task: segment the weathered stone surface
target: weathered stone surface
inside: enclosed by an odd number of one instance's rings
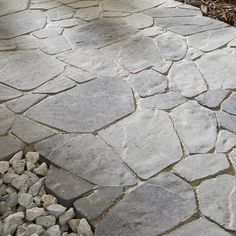
[[[134,27],[139,29],[143,29],[149,27],[153,25],[153,18],[149,16],[142,13],[137,13],[126,17],[125,19],[128,23]]]
[[[171,236],[190,236],[188,235],[195,236],[205,236],[203,235],[212,236],[230,236],[231,234],[225,231],[220,227],[213,223],[209,221],[204,218],[199,218],[201,219],[196,220],[185,225],[166,235]]]
[[[228,94],[229,92],[230,91],[220,89],[217,89],[213,90],[208,90],[202,94],[201,94],[195,99],[202,105],[211,108],[217,108]]]
[[[7,86],[3,84],[0,84],[0,102],[4,102],[15,98],[19,97],[23,95],[22,92],[21,92],[17,90]]]
[[[175,63],[170,70],[169,77],[169,85],[171,90],[178,92],[182,95],[186,97],[193,97],[203,92],[207,89],[207,87],[203,78],[201,74],[198,70],[196,66],[193,62],[185,60],[182,60],[182,61]]]
[[[66,19],[54,22],[54,25],[58,26],[56,27],[67,28],[72,27],[80,24],[84,24],[85,23],[81,20],[74,18],[70,18],[72,19]]]
[[[201,211],[203,215],[208,217],[212,220],[216,222],[225,228],[231,230],[236,230],[236,220],[234,216],[235,210],[236,193],[235,191],[236,177],[229,175],[222,175],[213,179],[207,180],[201,183],[197,191],[199,198],[199,206]]]
[[[56,217],[51,215],[47,215],[49,216],[43,216],[37,217],[35,222],[36,222],[37,225],[41,225],[43,227],[47,229],[55,225],[56,221]]]
[[[42,163],[42,164],[38,166],[38,167],[33,170],[33,172],[39,176],[43,176],[43,177],[47,175],[48,169],[47,164],[46,163]]]
[[[92,189],[93,185],[88,182],[65,171],[51,166],[48,172],[45,182],[45,188],[47,192],[52,194],[57,197],[60,203],[67,207],[71,206],[75,200]]]
[[[16,45],[14,41],[12,40],[0,40],[0,51],[11,50],[12,50],[16,49]]]
[[[225,155],[221,154],[198,154],[196,155],[190,156],[184,159],[177,164],[173,169],[176,173],[184,178],[189,181],[194,181],[202,179],[216,174],[229,168],[229,163]]]
[[[162,54],[165,58],[167,60],[178,60],[182,59],[185,55],[187,51],[187,43],[185,37],[182,36],[172,32],[167,32],[157,36],[156,38],[158,46]]]
[[[218,135],[218,138],[216,144],[216,151],[220,153],[224,153],[227,152],[235,146],[236,146],[236,134],[230,132],[226,130],[221,130]]]
[[[73,208],[72,207],[70,208],[59,217],[59,223],[60,225],[64,225],[71,219],[75,217],[75,213]]]
[[[87,21],[92,21],[98,19],[99,19],[101,12],[100,8],[98,7],[90,7],[88,8],[78,9],[75,14],[75,18],[76,17],[82,20]]]
[[[3,174],[7,172],[9,168],[9,162],[7,161],[0,161],[0,174]]]
[[[53,204],[51,205],[46,208],[47,210],[50,214],[56,216],[54,217],[59,217],[61,215],[66,211],[66,207],[63,206],[59,204]]]
[[[55,147],[49,155],[44,157],[50,161],[58,166],[63,166],[64,169],[67,170],[73,174],[89,181],[98,185],[113,186],[117,186],[132,185],[136,183],[135,179],[128,170],[123,164],[113,150],[103,142],[94,136],[90,134],[86,134],[82,135],[79,135],[75,137],[68,140],[61,141],[60,146]],[[114,170],[114,165],[116,167]],[[37,149],[39,152],[41,151]]]
[[[232,40],[228,45],[231,47],[236,47],[236,38]]]
[[[168,92],[166,93],[160,94],[144,99],[140,101],[141,108],[148,109],[153,109],[168,110],[173,108],[185,102],[186,100],[186,99],[177,93],[172,92]]]
[[[59,225],[55,225],[51,227],[46,231],[46,235],[49,236],[61,236],[61,233]]]
[[[78,235],[93,236],[94,236],[94,234],[92,230],[90,225],[89,224],[86,219],[82,218],[80,221],[80,223],[78,227],[77,226],[77,231]]]
[[[170,173],[166,174],[162,174],[150,180],[138,187],[126,196],[107,216],[96,229],[95,234],[97,236],[123,235],[136,236],[141,234],[151,236],[158,235],[172,228],[182,222],[183,222],[192,216],[196,210],[195,199],[192,187],[184,181]]]
[[[104,77],[91,81],[73,89],[58,95],[51,97],[29,109],[27,112],[27,116],[41,122],[57,128],[71,132],[92,132],[101,128],[133,112],[135,108],[132,92],[127,83],[119,78]],[[76,116],[76,122],[73,121]],[[75,104],[72,107],[71,104]]]
[[[28,4],[28,0],[17,0],[19,1],[11,0],[3,0],[1,1],[0,16],[10,14],[8,13],[12,13],[26,9]]]
[[[33,89],[38,86],[51,79],[62,72],[64,67],[63,63],[62,63],[51,57],[39,51],[33,51],[25,51],[3,52],[0,55],[0,82],[4,83],[18,89],[27,90]]]
[[[22,140],[26,143],[29,144],[39,141],[55,134],[55,132],[50,129],[35,122],[24,118],[18,117],[20,118],[17,118],[13,125],[12,130],[13,133]]]
[[[236,133],[236,116],[226,113],[222,111],[221,111],[217,113],[217,119],[220,127],[224,129],[226,129],[232,132]]]
[[[37,38],[31,35],[24,35],[22,36],[21,36],[14,38],[15,44],[16,42],[17,49],[24,50],[26,50],[37,49],[38,45],[39,42]]]
[[[63,29],[59,27],[52,26],[48,26],[44,28],[37,31],[33,32],[33,35],[40,39],[46,39],[44,38],[54,37],[60,35],[62,33]]]
[[[195,48],[189,48],[189,49],[185,57],[187,60],[194,60],[198,58],[204,54],[205,53],[200,50]]]
[[[4,135],[10,130],[11,126],[15,119],[15,117],[14,113],[13,113],[8,109],[4,106],[0,106],[0,135]]]
[[[48,2],[35,3],[30,5],[30,9],[37,10],[47,10],[57,7],[61,5],[59,2],[53,0]]]
[[[183,143],[187,150],[189,154],[200,153],[205,153],[212,149],[214,145],[216,138],[216,126],[217,126],[215,117],[213,112],[199,105],[195,102],[188,102],[181,105],[174,109],[171,114],[173,116],[173,120],[178,133]]]
[[[235,63],[236,65],[236,48],[226,48],[218,50],[206,54],[204,55],[199,59],[195,61],[200,71],[203,75],[205,79],[208,84],[210,89],[232,89],[236,88],[236,82],[235,78],[236,70]]]
[[[97,1],[91,0],[87,0],[89,1],[77,1],[68,5],[69,6],[76,9],[81,8],[85,8],[94,7],[99,5],[99,2]]]
[[[27,193],[22,193],[19,197],[18,202],[20,205],[26,208],[27,208],[33,203],[33,199],[32,195],[31,195]]]
[[[26,10],[20,12],[0,17],[0,26],[1,30],[0,34],[0,38],[5,39],[11,38],[28,33],[33,31],[44,27],[46,21],[46,17],[44,13],[39,11],[34,11]]]
[[[222,103],[222,108],[224,111],[233,115],[236,115],[236,94],[234,94],[231,96],[226,100]]]
[[[163,169],[179,160],[182,156],[182,152],[180,144],[170,119],[168,115],[161,111],[156,111],[146,110],[144,111],[138,111],[132,115],[108,128],[99,132],[99,134],[109,145],[113,147],[123,160],[137,175],[143,179],[147,179]],[[166,145],[167,142],[171,143],[171,147]]]
[[[26,212],[26,219],[29,221],[34,221],[36,218],[47,214],[47,213],[44,209],[44,208],[35,207],[33,208],[27,209]]]
[[[44,208],[46,208],[51,205],[54,204],[58,203],[57,202],[57,199],[52,195],[46,194],[42,196],[41,201],[42,204]]]
[[[17,152],[23,149],[23,143],[18,139],[12,136],[2,136],[4,137],[0,137],[0,160],[9,160],[12,156],[13,155]]]
[[[159,27],[155,26],[152,27],[148,28],[145,28],[142,32],[144,36],[153,37],[163,33],[167,31]]]
[[[118,187],[98,187],[92,194],[87,197],[76,200],[73,205],[74,205],[76,213],[76,215],[80,218],[81,216],[86,218],[88,220],[94,220],[98,218],[101,214],[111,206],[113,202],[123,194],[122,188]]]
[[[70,18],[74,15],[74,11],[73,9],[66,6],[59,6],[59,7],[52,9],[48,11],[47,12],[49,19],[53,21],[61,20]]]

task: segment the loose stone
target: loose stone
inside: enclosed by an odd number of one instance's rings
[[[3,174],[7,172],[9,168],[9,162],[7,161],[0,161],[0,173]]]
[[[77,226],[77,231],[78,235],[89,236],[93,236],[93,232],[92,232],[91,228],[86,219],[81,219],[78,228]]]
[[[42,227],[47,229],[55,225],[56,221],[56,217],[51,215],[47,216],[41,216],[37,217],[35,222],[36,222],[37,225],[41,225]]]
[[[50,195],[43,195],[41,199],[42,204],[44,208],[46,208],[51,205],[54,204],[58,203],[57,202],[57,200],[54,196]]]
[[[24,207],[27,208],[33,203],[33,196],[31,194],[25,193],[21,193],[23,194],[20,194],[18,201],[19,204]]]
[[[80,219],[72,219],[68,221],[69,226],[72,231],[76,233],[77,233],[77,227],[78,227],[80,223]]]
[[[44,208],[35,207],[33,208],[27,209],[26,212],[26,219],[29,221],[34,221],[36,218],[47,214],[47,213],[44,209]]]
[[[73,208],[70,208],[70,209],[64,212],[59,218],[59,223],[60,225],[64,225],[71,219],[75,217],[75,213]]]
[[[12,167],[15,173],[18,174],[22,174],[24,172],[25,168],[26,160],[17,160],[12,163]]]
[[[42,163],[41,165],[33,170],[34,173],[41,176],[46,176],[48,171],[48,167],[47,167],[46,163]]]
[[[61,236],[61,233],[59,225],[55,225],[51,227],[52,228],[47,229],[46,234],[48,236]]]
[[[28,152],[26,155],[26,159],[30,162],[34,164],[37,162],[38,162],[39,158],[39,153],[37,152]]]
[[[45,209],[50,213],[50,214],[56,216],[54,217],[58,217],[63,214],[66,210],[66,208],[59,204],[53,204],[49,206]]]

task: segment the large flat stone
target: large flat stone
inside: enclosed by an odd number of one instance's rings
[[[5,102],[12,99],[19,97],[23,95],[23,93],[17,90],[7,86],[3,84],[0,84],[0,102]]]
[[[34,88],[42,84],[51,79],[62,72],[64,67],[64,64],[49,56],[39,51],[29,50],[25,51],[2,52],[0,55],[0,82],[4,83],[12,87],[22,90],[29,90]]]
[[[10,130],[11,126],[15,119],[15,114],[9,110],[9,109],[4,106],[0,106],[0,135],[4,135]]]
[[[145,179],[149,178],[163,169],[179,160],[182,155],[182,150],[179,141],[169,117],[165,112],[159,111],[144,110],[142,111],[138,111],[124,120],[117,123],[106,129],[99,132],[99,134],[109,145],[113,147],[123,160],[140,178]]]
[[[97,236],[108,236],[113,235],[120,236],[124,235],[135,236],[145,235],[152,236],[159,235],[191,217],[195,213],[196,209],[195,199],[192,187],[181,179],[170,173],[166,173],[154,178],[141,185],[131,192],[127,194],[125,198],[114,208],[110,212],[96,229],[95,234]]]
[[[0,12],[0,16],[5,15],[19,11],[24,10],[26,9],[28,4],[28,0],[16,0],[18,1],[12,0],[1,0]]]
[[[31,32],[38,29],[43,28],[46,22],[46,15],[42,12],[38,11],[34,11],[26,10],[25,11],[21,11],[17,13],[12,14],[0,17],[0,30],[1,28],[0,34],[0,38],[6,39],[11,38]]]
[[[143,29],[149,27],[153,25],[153,18],[142,13],[137,13],[126,17],[125,19],[128,23],[134,27],[139,29]]]
[[[199,105],[195,102],[188,102],[181,105],[174,109],[171,114],[173,116],[173,120],[178,133],[183,143],[187,150],[189,154],[200,153],[205,153],[211,150],[214,146],[216,138],[216,129],[217,125],[215,117],[213,112]]]
[[[72,8],[65,6],[59,6],[59,7],[52,9],[47,12],[49,19],[53,21],[61,20],[71,18],[74,14],[74,10]]]
[[[133,94],[127,82],[123,81],[118,78],[106,77],[104,78],[99,78],[63,93],[47,99],[31,108],[27,112],[27,116],[47,125],[70,132],[92,132],[101,128],[131,113],[135,110]]]
[[[222,108],[224,111],[233,115],[236,115],[236,94],[234,94],[231,96],[226,100],[222,103]]]

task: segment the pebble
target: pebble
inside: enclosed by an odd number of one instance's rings
[[[29,225],[28,225],[27,229],[29,233],[29,235],[33,235],[31,234],[36,233],[38,235],[42,234],[44,231],[43,227],[41,225],[31,224]]]
[[[47,214],[47,212],[43,209],[45,208],[33,207],[35,208],[27,209],[26,212],[26,219],[29,221],[34,221],[36,218]]]
[[[29,171],[34,170],[32,169],[36,168],[36,165],[28,161],[26,163],[26,169]]]
[[[39,181],[34,184],[34,185],[30,187],[28,193],[35,197],[37,195],[38,195],[43,184],[43,179],[40,179]]]
[[[51,205],[54,204],[58,203],[57,202],[57,200],[54,196],[50,195],[43,195],[41,199],[42,204],[44,208],[46,208]]]
[[[41,176],[46,176],[47,174],[48,168],[46,164],[47,163],[43,163],[32,171],[34,172],[34,173]]]
[[[78,227],[80,223],[80,219],[72,219],[68,221],[69,226],[72,231],[76,233],[77,233],[77,227]]]
[[[21,151],[18,152],[10,159],[9,163],[12,164],[13,164],[14,161],[21,160],[23,156],[23,152]]]
[[[20,175],[18,178],[16,178],[11,182],[12,186],[19,190],[19,189],[25,185],[28,178],[30,178],[25,174]]]
[[[6,205],[9,207],[15,207],[18,203],[18,194],[16,193],[11,193],[6,202]]]
[[[46,235],[49,236],[60,236],[61,234],[60,228],[59,225],[55,225],[53,226],[46,231]]]
[[[37,225],[41,225],[42,227],[47,229],[53,226],[54,224],[55,226],[56,221],[56,217],[51,215],[46,215],[48,216],[41,216],[36,218],[36,223]]]
[[[23,158],[22,160],[17,160],[12,163],[12,167],[15,173],[17,174],[21,174],[23,173],[25,169],[26,162]]]
[[[92,232],[91,228],[86,219],[81,219],[80,222],[79,226],[77,227],[77,231],[78,235],[87,236],[93,236],[93,232]]]
[[[64,225],[71,219],[75,217],[75,213],[73,208],[68,209],[66,212],[64,212],[59,218],[59,223],[60,225]]]
[[[66,210],[66,208],[59,204],[53,204],[51,205],[46,208],[48,212],[52,215],[56,217],[58,217],[63,214]]]
[[[9,184],[15,179],[19,177],[19,175],[14,173],[8,173],[4,175],[3,178],[3,182],[7,184]]]
[[[19,197],[18,201],[19,205],[24,206],[22,207],[28,208],[33,202],[33,196],[30,194],[26,193],[22,193]]]
[[[0,174],[3,174],[7,172],[9,168],[9,162],[7,161],[0,161]]]
[[[39,153],[37,152],[28,152],[26,155],[26,160],[33,164],[34,164],[39,161]]]

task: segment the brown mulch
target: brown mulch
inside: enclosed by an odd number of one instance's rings
[[[232,25],[236,26],[236,0],[178,0],[181,2],[195,6],[199,7],[202,10],[203,14],[203,15],[208,16],[215,19],[218,19]]]

